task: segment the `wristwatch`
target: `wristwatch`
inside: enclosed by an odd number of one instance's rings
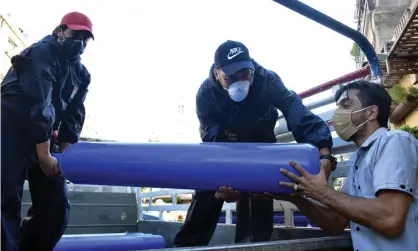
[[[337,159],[333,156],[330,154],[326,155],[320,155],[320,159],[326,159],[331,161],[331,171],[335,171],[335,170],[337,166]]]

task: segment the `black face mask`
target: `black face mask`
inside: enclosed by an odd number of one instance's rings
[[[81,39],[76,39],[71,37],[69,38],[65,38],[65,40],[61,42],[62,44],[62,50],[66,58],[71,59],[75,58],[83,53],[85,48],[85,44],[83,40]]]

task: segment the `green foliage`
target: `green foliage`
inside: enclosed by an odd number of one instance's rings
[[[392,99],[393,103],[397,105],[401,103],[405,99],[411,102],[418,102],[418,89],[412,86],[408,88],[406,88],[399,84],[397,84],[390,88],[388,92]]]
[[[141,187],[141,192],[149,192],[152,190],[150,188],[146,187]]]
[[[403,130],[411,134],[416,138],[418,139],[418,126],[412,127],[411,127],[407,125],[402,125],[402,126],[398,128],[401,130]]]
[[[393,103],[394,103],[397,105],[401,103],[405,98],[407,94],[407,92],[405,88],[401,85],[399,84],[397,84],[390,88],[388,92],[392,99]]]
[[[354,42],[351,51],[350,49],[350,54],[355,62],[359,66],[361,58],[361,50],[359,46],[355,43]]]
[[[405,98],[409,101],[418,103],[416,102],[418,102],[418,89],[412,86],[408,88],[408,92],[406,96],[408,96]]]

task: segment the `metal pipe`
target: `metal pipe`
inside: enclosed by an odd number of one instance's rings
[[[316,101],[313,102],[306,105],[305,105],[307,109],[311,110],[324,106],[331,104],[334,102],[334,97],[332,96],[330,96],[323,99]],[[284,119],[284,117],[282,113],[280,111],[279,115],[278,120]],[[279,123],[281,123],[280,121]]]
[[[352,81],[366,76],[370,74],[370,68],[367,66],[360,69],[337,78],[327,82],[315,87],[302,92],[298,94],[302,99],[308,97],[312,96],[319,93],[330,89],[334,86]],[[279,111],[278,123],[274,130],[276,135],[280,135],[289,132],[287,126],[286,120],[284,118],[283,114]],[[335,97],[331,96],[311,103],[306,105],[307,108],[311,110],[314,109],[331,104],[334,100]]]
[[[322,92],[330,89],[334,86],[345,83],[364,77],[368,76],[370,73],[370,68],[367,66],[342,76],[332,80],[319,85],[310,89],[304,91],[298,94],[302,99],[305,98],[315,95]]]
[[[331,104],[335,102],[334,100],[334,96],[330,96],[323,99],[316,101],[315,101],[311,103],[306,105],[307,108],[311,110],[324,106]]]
[[[360,69],[342,76],[335,79],[327,82],[320,85],[304,91],[298,94],[302,99],[309,97],[330,89],[334,86],[352,81],[366,76],[370,74],[370,68],[367,66]],[[334,101],[332,96],[325,99],[319,100],[306,105],[307,109],[315,109],[332,103]],[[279,113],[279,119],[283,118],[283,114]]]
[[[295,0],[274,0],[275,2],[284,6],[306,17],[331,29],[351,39],[356,42],[365,54],[371,67],[371,72],[373,77],[382,77],[382,72],[378,58],[376,53],[373,47],[370,43],[366,37],[359,32],[328,16],[299,1]]]

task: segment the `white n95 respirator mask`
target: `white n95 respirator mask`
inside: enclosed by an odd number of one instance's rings
[[[227,90],[230,98],[234,101],[236,102],[240,102],[244,100],[247,96],[249,91],[250,85],[250,81],[246,80],[244,81],[239,81],[232,84],[231,84]]]

